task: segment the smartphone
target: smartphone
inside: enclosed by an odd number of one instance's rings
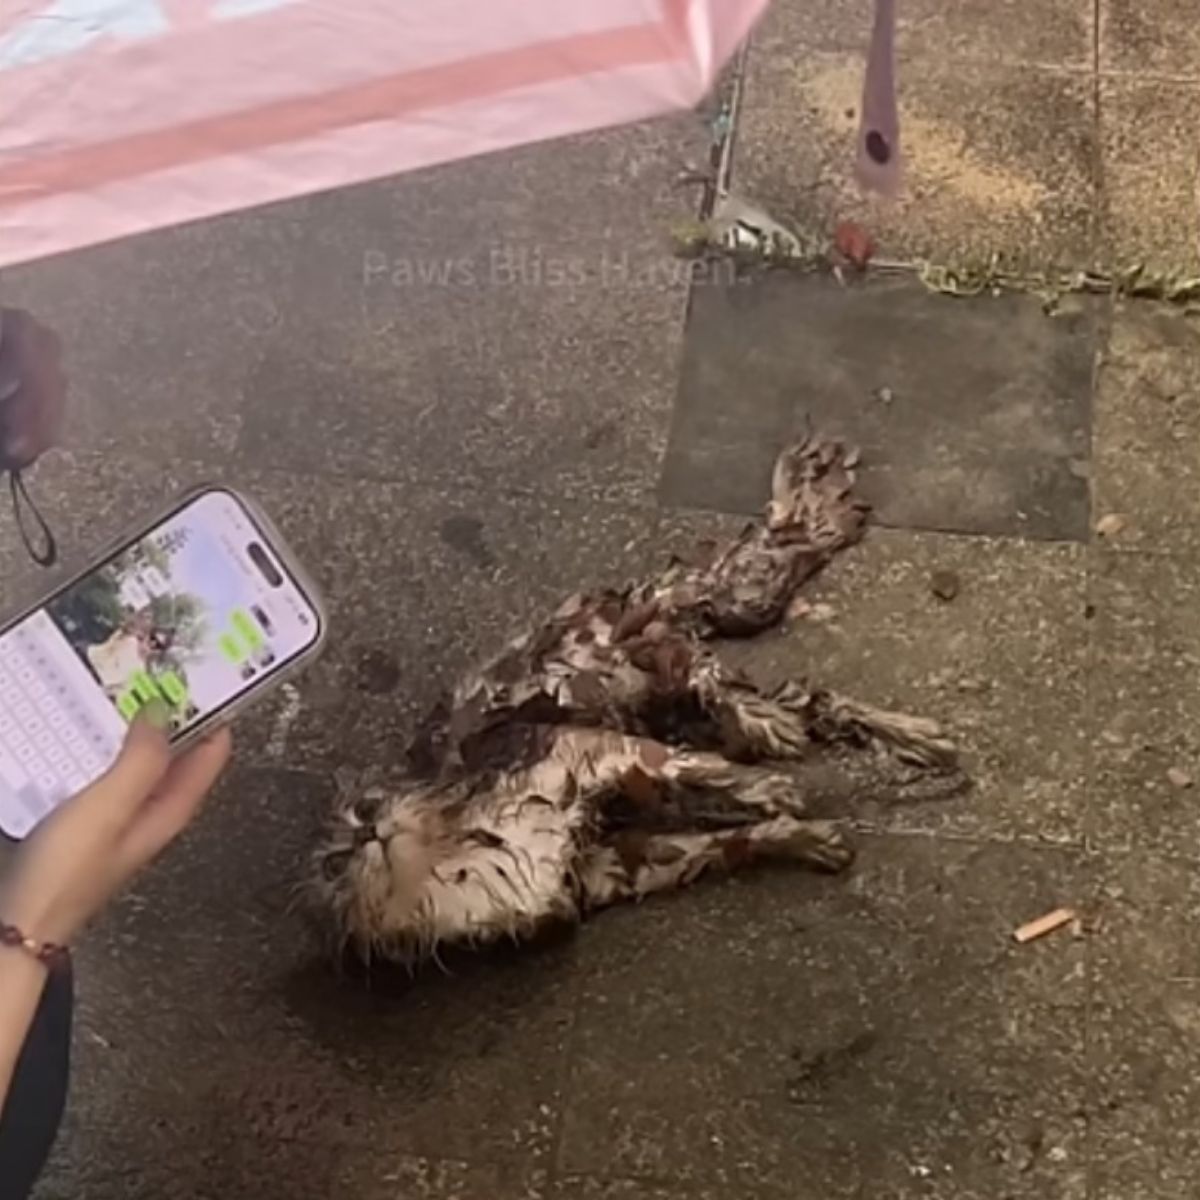
[[[181,747],[223,723],[316,656],[323,644],[327,620],[315,587],[261,511],[244,496],[219,486],[193,491],[34,608],[0,629],[0,829],[13,838],[22,839],[61,802],[105,773],[120,750],[127,726],[148,701],[159,700],[169,709],[171,742]]]

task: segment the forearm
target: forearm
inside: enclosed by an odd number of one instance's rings
[[[2,1109],[10,1087],[15,1068],[36,1013],[46,983],[47,968],[19,949],[0,946],[0,1111]]]

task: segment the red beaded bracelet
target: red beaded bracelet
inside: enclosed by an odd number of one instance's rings
[[[51,942],[39,942],[27,936],[17,927],[0,922],[0,945],[21,950],[35,959],[50,970],[65,964],[69,956],[68,948]]]

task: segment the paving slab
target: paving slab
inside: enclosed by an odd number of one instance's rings
[[[1094,255],[1097,148],[1094,84],[1085,73],[1029,68],[1003,59],[999,51],[965,66],[924,23],[905,43],[898,68],[903,82],[903,131],[907,178],[905,195],[893,205],[867,205],[858,194],[851,172],[863,69],[863,49],[816,49],[803,37],[808,7],[803,0],[786,0],[773,8],[749,58],[736,157],[736,185],[818,243],[827,245],[839,220],[853,217],[867,222],[886,256],[956,260],[1002,253],[1018,264],[1089,265]],[[1033,17],[1026,29],[1041,30]]]
[[[1200,1085],[1200,943],[1193,914],[1200,899],[1194,862],[1168,861],[1142,853],[1110,858],[1104,865],[1097,914],[1101,926],[1092,943],[1095,998],[1089,1059],[1094,1070],[1093,1143],[1097,1150],[1093,1195],[1103,1200],[1173,1200],[1194,1195],[1200,1156]]]
[[[1017,948],[1011,929],[1087,888],[1088,868],[1076,856],[1056,851],[945,843],[923,838],[888,838],[867,842],[854,873],[839,880],[788,872],[760,875],[607,915],[581,937],[588,974],[576,1032],[577,1054],[558,1165],[567,1173],[610,1174],[712,1188],[721,1195],[757,1195],[782,1184],[795,1199],[867,1195],[956,1197],[1083,1196],[1085,946],[1069,939]]]
[[[1090,398],[1098,311],[1088,308],[1063,317],[1048,318],[1037,299],[1017,294],[950,300],[907,278],[883,278],[843,285],[831,277],[776,271],[752,275],[732,285],[699,288],[693,298],[680,390],[661,492],[666,503],[736,512],[759,512],[777,453],[807,426],[847,439],[863,451],[862,489],[884,525],[1077,541],[1087,536],[1089,505]]]
[[[1089,683],[1093,745],[1092,836],[1101,845],[1153,848],[1172,854],[1200,856],[1200,803],[1195,789],[1172,781],[1172,772],[1200,780],[1200,739],[1195,716],[1200,709],[1200,581],[1194,560],[1101,550],[1093,556],[1089,601],[1096,612],[1092,632],[1094,667]]]
[[[729,1193],[719,1184],[690,1183],[681,1184],[677,1181],[662,1182],[626,1179],[600,1178],[573,1175],[556,1180],[551,1193],[555,1200],[679,1200],[683,1197],[693,1197],[697,1200],[719,1200]],[[740,1189],[737,1194],[747,1200],[773,1200],[794,1194],[785,1187],[759,1182],[752,1186]]]
[[[995,4],[974,0],[911,0],[897,11],[898,42],[904,52],[921,50],[950,64],[987,60],[1090,71],[1093,61],[1094,6],[1092,0],[996,0]],[[799,48],[811,50],[860,51],[867,44],[872,8],[858,0],[817,0],[808,4],[777,0],[755,32],[754,45],[758,53],[795,52]],[[903,77],[901,81],[905,92],[910,79]]]
[[[1100,258],[1123,266],[1146,262],[1160,269],[1194,272],[1200,269],[1200,200],[1192,141],[1200,112],[1200,84],[1163,82],[1137,77],[1103,77],[1099,87],[1104,226],[1100,239]]]
[[[1158,305],[1135,302],[1121,305],[1113,316],[1110,336],[1102,358],[1095,391],[1093,433],[1095,512],[1098,519],[1119,517],[1119,527],[1105,541],[1113,549],[1189,555],[1200,549],[1200,461],[1195,451],[1200,435],[1200,329],[1192,318]]]
[[[1200,33],[1197,29],[1194,12],[1185,0],[1099,0],[1099,68],[1105,72],[1121,72],[1139,76],[1162,76],[1200,81]]]
[[[428,1200],[451,1196],[461,1200],[537,1200],[546,1193],[536,1178],[500,1168],[481,1168],[459,1163],[402,1158],[360,1147],[352,1151],[318,1142],[297,1143],[259,1148],[250,1156],[238,1157],[212,1153],[196,1158],[184,1156],[121,1170],[56,1169],[39,1187],[36,1200],[198,1200],[227,1200],[231,1196],[251,1196],[258,1200]]]
[[[1090,743],[1082,715],[1087,701],[1089,628],[1085,554],[1082,547],[979,538],[959,538],[876,530],[860,545],[838,559],[804,594],[810,611],[779,636],[762,643],[728,647],[727,657],[769,682],[802,677],[877,705],[936,718],[960,746],[973,791],[939,799],[937,789],[905,798],[860,794],[861,818],[888,828],[1082,845],[1088,826]]]

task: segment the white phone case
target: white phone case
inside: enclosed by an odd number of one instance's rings
[[[315,581],[302,566],[271,520],[256,502],[236,489],[219,484],[202,484],[190,489],[153,516],[115,538],[81,570],[0,627],[0,637],[69,589],[124,548],[136,542],[203,495],[214,492],[222,492],[232,497],[244,510],[258,530],[265,545],[285,568],[311,606],[319,624],[312,645],[280,669],[259,677],[252,686],[221,710],[211,714],[172,740],[173,749],[181,750],[211,734],[215,729],[231,723],[249,707],[293,677],[313,662],[325,646],[328,628],[327,610]]]

